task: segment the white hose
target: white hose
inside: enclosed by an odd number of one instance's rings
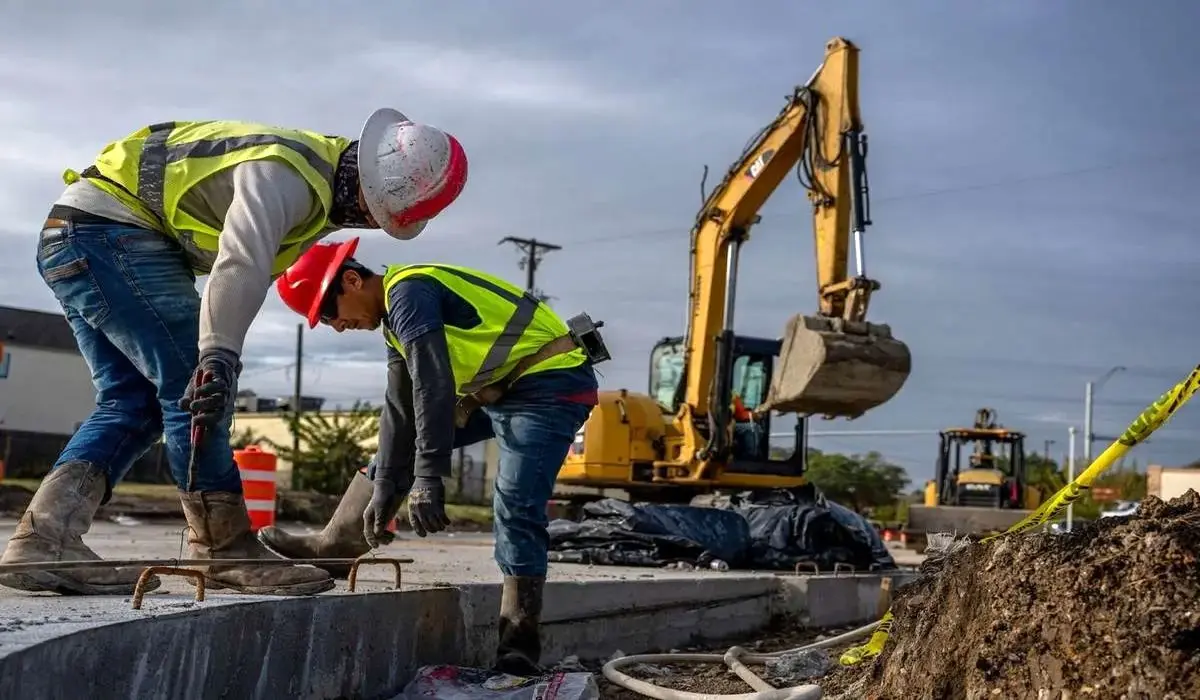
[[[684,653],[647,654],[621,657],[607,662],[602,669],[603,676],[614,684],[656,700],[819,700],[823,697],[819,685],[809,684],[780,689],[775,689],[747,668],[746,663],[765,663],[785,655],[835,646],[872,634],[879,625],[878,621],[839,635],[792,649],[762,654],[752,654],[737,646],[733,647],[724,654]],[[697,693],[666,688],[624,674],[618,669],[637,663],[654,664],[700,663],[723,663],[756,691],[751,693],[737,694],[719,694]]]

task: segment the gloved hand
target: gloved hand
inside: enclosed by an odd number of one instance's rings
[[[399,493],[395,483],[389,479],[376,476],[373,482],[374,491],[371,499],[363,515],[364,527],[364,537],[371,548],[390,544],[394,539],[395,535],[387,530],[388,523],[394,518],[403,493]]]
[[[445,512],[445,492],[442,479],[437,477],[417,476],[408,495],[408,509],[410,525],[418,536],[425,537],[428,533],[444,531],[450,523]]]
[[[233,393],[237,377],[241,369],[241,364],[236,355],[228,350],[218,349],[203,354],[183,396],[178,404],[181,409],[192,413],[192,428],[199,426],[211,428],[220,422],[229,406],[234,400]]]

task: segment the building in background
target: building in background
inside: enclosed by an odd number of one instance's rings
[[[0,358],[0,457],[5,463],[5,473],[12,477],[39,477],[45,474],[78,426],[94,410],[96,393],[92,383],[90,369],[80,353],[70,327],[63,314],[0,306],[0,343],[4,345]],[[126,480],[170,483],[169,472],[161,458],[161,451],[156,445],[133,467]]]
[[[1181,496],[1191,489],[1200,493],[1200,468],[1194,467],[1169,467],[1151,464],[1147,468],[1147,495],[1156,496],[1165,501]]]

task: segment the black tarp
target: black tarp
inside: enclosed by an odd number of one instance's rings
[[[743,565],[750,550],[750,528],[746,519],[736,512],[680,505],[634,504],[615,499],[604,499],[583,505],[583,521],[554,520],[548,527],[553,561],[618,565],[659,566],[677,561],[705,567],[717,558],[735,569]]]
[[[581,522],[554,520],[550,525],[551,561],[622,565],[659,566],[681,562],[703,567],[719,559],[732,568],[779,569],[793,570],[797,564],[811,564],[822,570],[832,570],[836,564],[848,564],[859,570],[896,567],[876,529],[861,515],[827,499],[811,489],[746,492],[725,499],[711,507],[647,504],[632,504],[612,498],[586,504]]]

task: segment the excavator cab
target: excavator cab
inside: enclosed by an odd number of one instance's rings
[[[780,345],[778,341],[766,339],[735,336],[734,351],[728,381],[730,400],[728,408],[732,435],[730,441],[732,465],[727,470],[737,472],[739,463],[747,465],[768,462],[770,458],[770,412],[756,412],[766,399]],[[666,414],[676,414],[684,400],[685,344],[682,336],[660,340],[651,352],[650,380],[650,394]],[[793,466],[780,470],[800,474],[800,466]],[[794,464],[789,457],[787,464]]]
[[[729,408],[732,428],[732,459],[766,461],[769,456],[770,413],[756,414],[755,410],[765,401],[775,358],[779,344],[765,339],[736,338],[737,351],[733,359],[729,381],[731,399]],[[684,355],[685,344],[682,336],[660,340],[651,352],[650,381],[650,393],[666,413],[675,415],[683,401]]]

